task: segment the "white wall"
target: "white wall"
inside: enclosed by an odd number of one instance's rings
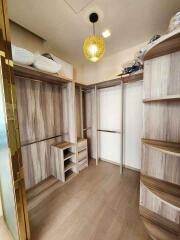
[[[136,169],[140,169],[141,165],[141,148],[142,126],[143,107],[142,98],[142,85],[143,85],[142,81],[137,81],[139,82],[130,83],[125,85],[124,90],[124,164],[128,166]]]
[[[142,43],[135,46],[122,51],[117,52],[107,57],[105,56],[103,59],[96,63],[92,63],[90,62],[85,64],[78,67],[77,72],[77,80],[82,83],[87,84],[88,84],[105,81],[105,80],[109,80],[115,77],[116,77],[116,75],[120,73],[122,64],[123,64],[128,61],[133,60],[136,53],[140,48],[146,44],[147,43]]]
[[[0,217],[3,215],[2,210],[2,209],[1,196],[0,197]]]

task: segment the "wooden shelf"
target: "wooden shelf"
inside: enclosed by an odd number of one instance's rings
[[[142,142],[143,144],[155,149],[162,152],[166,154],[169,154],[175,156],[180,157],[180,144],[174,143],[165,142],[161,141],[146,139],[142,139]]]
[[[152,98],[148,98],[143,100],[144,103],[156,102],[161,101],[171,101],[180,100],[180,95],[168,95],[170,96],[165,96]]]
[[[63,150],[74,146],[74,144],[72,143],[66,142],[62,142],[54,145],[52,146],[59,148]]]
[[[15,76],[23,77],[25,79],[29,79],[36,80],[53,83],[60,84],[65,84],[71,82],[72,82],[72,80],[64,77],[58,76],[58,74],[53,74],[42,71],[30,66],[18,65],[16,64],[14,67],[14,72]]]
[[[66,171],[65,174],[65,182],[70,181],[76,174],[70,169]]]
[[[76,154],[74,153],[70,152],[66,154],[65,153],[64,160],[65,161],[74,156]]]
[[[180,189],[179,185],[174,184],[167,182],[154,178],[147,176],[141,174],[141,176],[140,180],[145,186],[147,188],[154,194],[161,199],[172,206],[172,207],[179,208],[180,208]]]
[[[164,240],[178,240],[179,238],[179,228],[178,224],[175,223],[145,208],[141,206],[140,207],[140,212],[141,218],[148,232],[153,238],[153,239]]]
[[[70,169],[74,167],[76,164],[76,163],[70,161],[64,168],[64,172],[66,172]]]
[[[152,44],[146,52],[144,56],[144,61],[152,59],[158,57],[166,55],[171,53],[178,52],[180,49],[180,30],[177,30],[165,35],[160,38]]]

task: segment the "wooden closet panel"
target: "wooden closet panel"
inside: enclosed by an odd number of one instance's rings
[[[174,53],[163,56],[149,60],[144,62],[144,98],[163,97],[161,96],[175,95],[180,93],[180,51],[175,53]]]
[[[76,123],[77,133],[77,137],[81,137],[81,116],[80,101],[80,89],[78,88],[77,87],[75,93],[76,99],[75,97],[76,103]]]
[[[67,87],[63,87],[61,90],[62,96],[61,112],[62,126],[62,130],[63,136],[65,141],[69,141],[69,113],[68,108],[69,110],[68,101],[68,89]]]
[[[176,142],[176,143],[180,142],[180,101],[164,101],[166,102],[146,103],[146,105],[144,108],[144,119],[143,126],[144,138],[148,139],[152,139],[165,141],[170,142]]]
[[[25,183],[26,189],[28,189],[34,186],[51,175],[52,175],[52,169],[54,168],[53,164],[55,163],[51,160],[51,145],[58,142],[62,141],[62,137],[59,137],[43,141],[25,146],[21,148],[22,151],[23,163],[25,178]]]
[[[180,174],[179,176],[180,168],[180,158],[175,156],[163,153],[157,150],[151,148],[147,146],[143,145],[142,148],[142,158],[141,169],[141,173],[145,175],[161,179],[162,180],[176,184],[180,184]]]
[[[140,183],[140,205],[162,216],[163,217],[168,219],[175,223],[179,224],[179,217],[180,211],[173,207],[171,205],[164,202],[145,187],[144,184]]]
[[[62,105],[62,93],[61,86],[53,84],[43,83],[36,81],[29,80],[20,78],[21,77],[16,77],[17,100],[18,108],[18,113],[20,129],[21,143],[24,144],[52,137],[59,135],[63,132]]]

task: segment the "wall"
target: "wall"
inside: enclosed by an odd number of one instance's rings
[[[33,52],[34,53],[41,53],[50,52],[59,57],[67,61],[66,56],[62,55],[62,53],[57,49],[52,46],[46,41],[45,41],[39,37],[25,29],[16,24],[12,22],[10,23],[11,31],[11,42],[17,46],[28,49],[28,50]]]
[[[101,82],[107,80],[109,80],[115,77],[116,77],[116,75],[120,73],[122,64],[125,63],[130,60],[134,59],[135,53],[142,47],[147,43],[141,43],[131,48],[125,49],[127,50],[120,51],[114,54],[107,57],[104,57],[100,62],[96,63],[87,63],[78,67],[77,78],[78,82],[84,83],[85,84],[89,84],[97,82]]]
[[[2,209],[1,196],[0,197],[0,217],[3,215],[2,210]]]

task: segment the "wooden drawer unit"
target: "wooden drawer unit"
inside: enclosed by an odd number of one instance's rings
[[[78,170],[80,171],[87,167],[88,167],[88,152],[87,143],[87,139],[78,139],[77,146],[77,154]]]
[[[78,139],[77,146],[77,151],[79,152],[85,149],[87,149],[87,139]]]

